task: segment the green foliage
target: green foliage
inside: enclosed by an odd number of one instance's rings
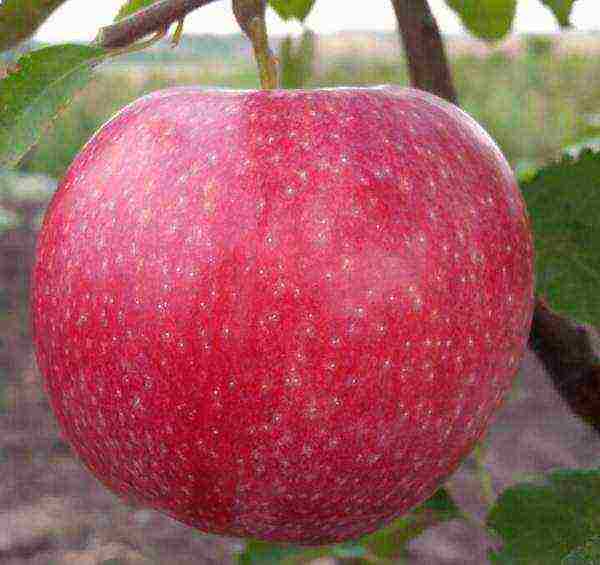
[[[302,553],[303,549],[302,547],[284,544],[276,544],[255,540],[250,540],[246,545],[244,552],[239,555],[237,561],[238,565],[276,565],[291,557],[297,556]]]
[[[0,81],[0,166],[16,166],[21,159],[38,140],[54,119],[69,103],[75,93],[83,88],[92,78],[93,66],[105,53],[103,49],[79,45],[61,45],[41,49],[27,54],[18,60],[17,71]]]
[[[304,87],[310,79],[312,73],[315,51],[315,34],[309,30],[305,30],[300,40],[299,45],[295,45],[291,36],[287,36],[281,43],[279,51],[280,73],[281,87],[289,89],[295,89]]]
[[[504,37],[511,29],[516,10],[516,0],[445,0],[448,4],[460,17],[462,22],[468,30],[478,37],[488,40],[498,40]]]
[[[522,483],[507,489],[503,492],[488,515],[487,524],[503,538],[503,548],[498,552],[492,553],[490,557],[493,563],[508,564],[526,563],[530,565],[560,565],[569,552],[587,543],[590,537],[600,531],[600,468],[591,470],[562,470],[549,473],[539,482]]]
[[[333,546],[332,551],[332,556],[342,559],[357,559],[362,557],[366,555],[367,549],[359,542],[346,542]]]
[[[538,35],[531,35],[526,38],[526,48],[529,55],[533,58],[537,58],[550,56],[554,47],[554,42],[552,36]]]
[[[115,21],[119,21],[142,9],[147,7],[152,4],[153,4],[158,0],[128,0],[120,9],[115,18]]]
[[[283,20],[296,19],[302,22],[304,21],[310,12],[316,0],[268,0],[269,4],[278,14]]]
[[[500,40],[511,30],[516,11],[517,0],[446,0],[447,4],[459,15],[466,28],[476,36],[488,40]],[[570,23],[569,19],[573,4],[577,0],[540,0],[553,12],[561,27],[568,27]]]
[[[600,564],[600,536],[594,536],[583,545],[573,551],[562,561],[561,565],[596,565]]]
[[[4,51],[17,45],[31,36],[51,14],[55,10],[67,0],[4,0],[0,2],[0,51]]]
[[[441,523],[462,517],[462,513],[445,488],[440,488],[430,499],[407,514],[399,518],[388,526],[362,539],[361,544],[369,549],[370,553],[382,559],[398,559],[405,556],[408,542],[417,537],[427,529]]]
[[[598,113],[597,102],[600,96],[600,59],[585,55],[537,54],[529,50],[516,57],[512,57],[499,53],[487,57],[463,56],[453,61],[453,71],[462,106],[488,130],[513,164],[522,159],[530,160],[539,166],[551,159],[564,147],[582,139],[598,135],[598,128],[590,124],[586,116]]]
[[[570,15],[573,5],[576,0],[541,0],[541,2],[550,8],[554,14],[558,21],[561,27],[570,27]]]
[[[532,220],[535,239],[537,292],[548,300],[552,308],[577,320],[600,326],[600,302],[597,297],[600,284],[600,255],[598,248],[600,237],[600,153],[585,149],[575,158],[567,155],[561,160],[542,169],[532,178],[525,182],[521,186]]]
[[[565,148],[563,152],[568,155],[574,158],[578,158],[581,154],[587,150],[591,150],[595,152],[600,152],[600,137],[593,138],[589,138],[570,145]]]

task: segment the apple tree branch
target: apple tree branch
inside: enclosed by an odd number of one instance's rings
[[[95,40],[96,44],[107,49],[116,49],[126,47],[151,34],[167,29],[171,24],[183,20],[187,14],[201,7],[216,1],[217,0],[159,0],[153,4],[115,23],[100,29]]]
[[[560,316],[551,310],[542,298],[537,297],[535,306],[532,327],[528,344],[536,353],[545,367],[555,387],[574,413],[578,415],[600,433],[600,359],[594,349],[589,331],[585,327],[579,326]]]

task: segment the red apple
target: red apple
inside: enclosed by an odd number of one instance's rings
[[[176,88],[147,95],[125,108],[95,135],[74,161],[49,207],[40,237],[33,284],[32,315],[38,361],[61,429],[88,468],[109,488],[200,529],[223,534],[312,544],[341,541],[373,531],[430,496],[475,444],[511,383],[525,348],[532,311],[532,243],[526,209],[508,164],[490,137],[467,114],[432,95],[410,89],[383,87],[300,91],[237,91]]]

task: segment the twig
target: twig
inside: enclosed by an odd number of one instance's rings
[[[420,89],[431,92],[453,103],[457,104],[457,96],[443,42],[435,19],[426,0],[392,0],[398,27],[406,53],[410,77],[412,85]]]
[[[543,363],[555,387],[562,397],[573,411],[600,433],[600,359],[594,350],[588,331],[553,312],[541,298],[537,298],[529,341],[530,346]]]
[[[169,27],[172,23],[180,21],[188,14],[196,9],[218,0],[160,0],[155,3],[113,24],[100,29],[95,40],[96,44],[107,49],[112,49],[125,47],[153,33]]]

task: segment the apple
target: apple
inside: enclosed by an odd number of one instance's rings
[[[184,87],[155,92],[132,103],[101,128],[77,156],[49,206],[39,238],[32,293],[32,320],[38,360],[55,415],[66,437],[89,470],[111,490],[206,532],[309,544],[340,542],[375,530],[429,497],[475,445],[511,384],[526,345],[533,307],[532,242],[527,212],[509,165],[493,141],[471,117],[439,98],[416,90],[391,87],[326,89],[310,91],[231,91]]]

